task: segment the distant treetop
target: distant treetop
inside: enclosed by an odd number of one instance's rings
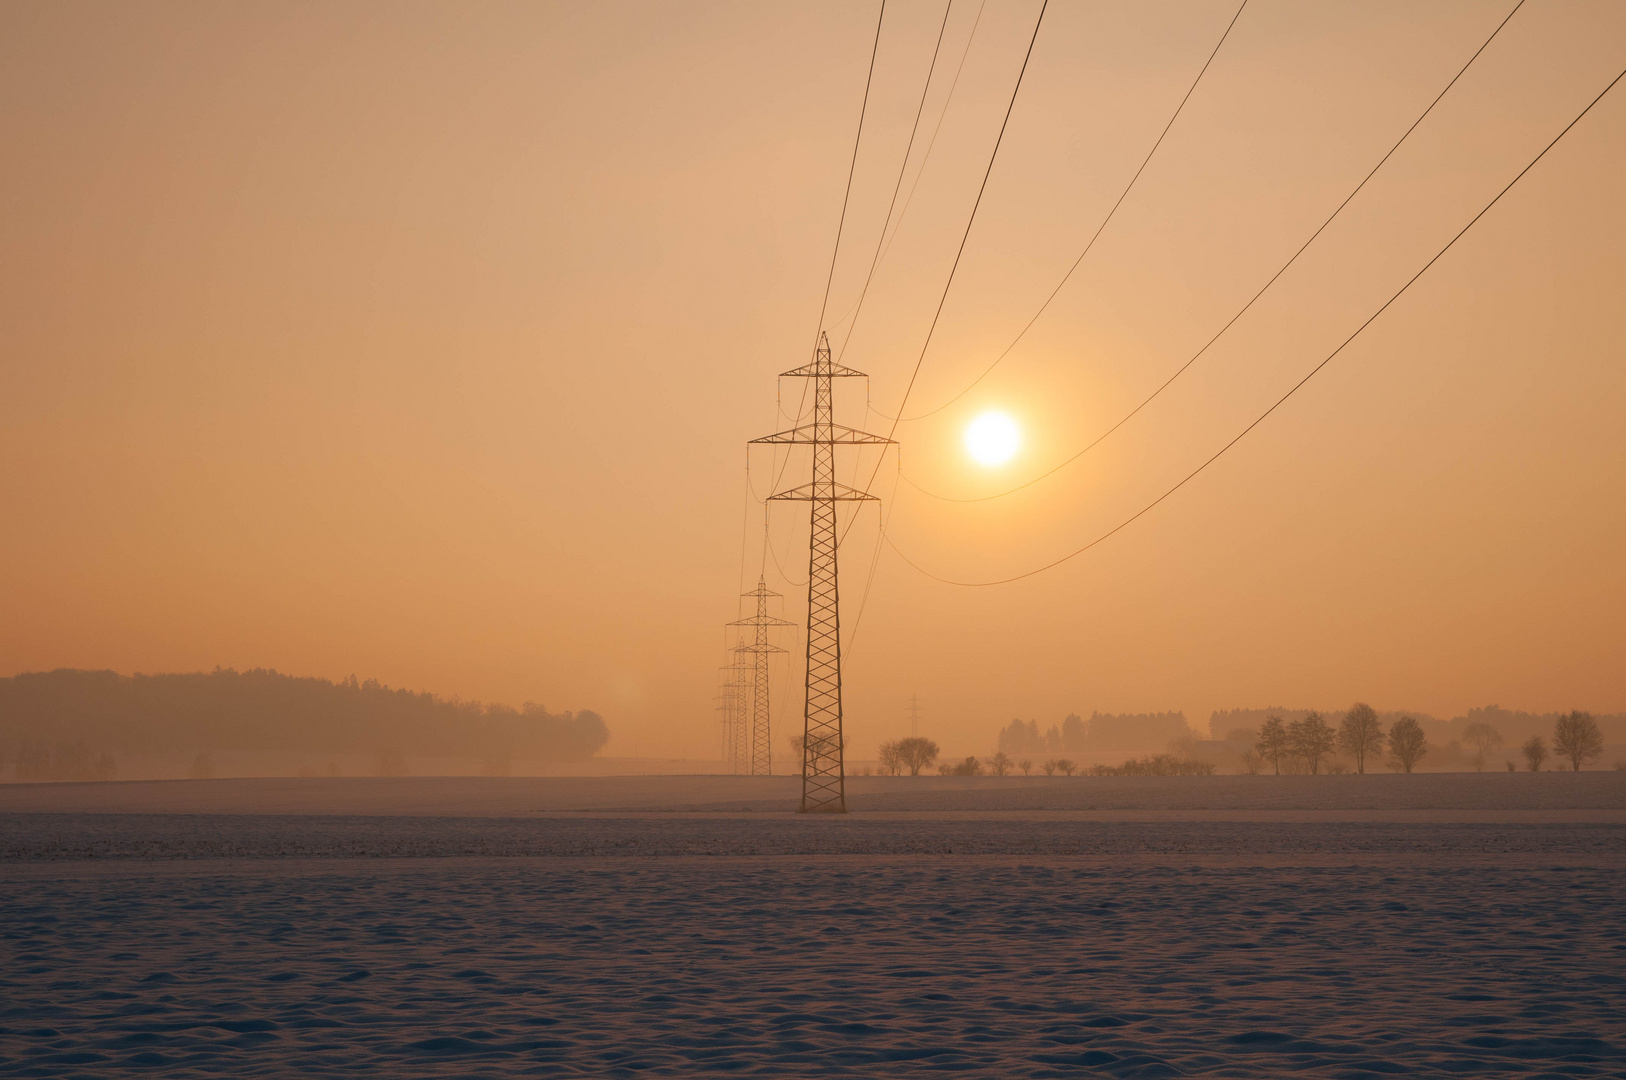
[[[588,759],[608,742],[609,729],[595,712],[552,714],[533,702],[516,709],[507,705],[460,701],[349,678],[337,683],[321,678],[287,676],[270,669],[124,676],[111,671],[60,670],[0,678],[0,746],[29,742],[64,743],[84,742],[128,754],[208,748],[235,751],[293,750],[328,753],[375,752],[385,747],[413,755],[499,755],[561,761]]]

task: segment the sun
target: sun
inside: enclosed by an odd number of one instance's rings
[[[1015,456],[1021,446],[1021,432],[1015,421],[1005,413],[994,411],[987,411],[974,418],[965,430],[964,438],[967,451],[974,460],[985,466],[997,466],[1005,463]]]

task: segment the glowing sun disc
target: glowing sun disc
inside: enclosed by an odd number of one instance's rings
[[[975,461],[986,466],[997,466],[1008,462],[1019,450],[1021,442],[1020,428],[1011,417],[1001,412],[989,411],[978,415],[965,429],[964,438],[966,450]]]

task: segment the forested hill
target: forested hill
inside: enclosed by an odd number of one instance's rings
[[[394,751],[402,754],[508,756],[571,762],[589,758],[607,743],[610,731],[595,712],[552,714],[532,702],[521,707],[452,700],[352,679],[341,682],[290,676],[269,670],[122,676],[112,671],[59,670],[0,678],[0,748],[29,744],[83,743],[124,754],[206,750],[334,753]]]

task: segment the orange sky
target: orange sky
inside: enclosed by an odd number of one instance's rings
[[[127,672],[260,666],[605,714],[616,754],[714,754],[720,627],[761,556],[761,508],[745,497],[745,440],[777,429],[774,375],[808,358],[875,24],[872,4],[79,4],[54,1],[0,7],[0,352],[7,376],[0,398],[0,670],[103,666]],[[882,554],[847,664],[849,730],[859,751],[900,731],[911,692],[946,751],[987,752],[997,723],[1080,713],[1305,704],[1423,708],[1626,708],[1626,435],[1626,89],[1617,88],[1427,276],[1280,412],[1183,492],[1099,548],[1050,573],[996,590],[943,587]],[[1506,13],[1510,3],[1301,4],[1254,0],[1117,218],[1046,316],[989,380],[937,417],[900,427],[904,472],[941,494],[979,495],[1031,477],[1108,427],[1176,368],[1257,289],[1403,131]],[[890,534],[911,557],[945,576],[994,577],[1052,559],[1119,522],[1227,441],[1379,306],[1626,64],[1626,6],[1532,0],[1372,184],[1251,314],[1153,406],[1079,464],[1015,497],[969,506],[935,502],[899,484]],[[1053,3],[913,403],[929,409],[953,395],[1009,341],[1075,257],[1161,128],[1234,10],[1229,3],[1079,4]],[[989,0],[932,158],[847,349],[878,409],[893,411],[927,326],[1039,8]],[[903,151],[942,6],[893,0],[830,307],[837,318],[856,298]],[[997,471],[969,462],[958,441],[967,420],[995,406],[1024,424],[1025,451]],[[843,547],[846,621],[854,621],[876,538],[872,508]],[[805,572],[805,506],[773,511],[772,540],[788,571]],[[944,66],[959,62],[977,6],[958,0],[944,40]],[[840,420],[884,429],[857,383],[842,388]],[[799,717],[799,675],[778,692],[783,718]],[[926,102],[926,125],[941,112],[947,70]],[[759,495],[772,479],[761,450],[751,457]]]

